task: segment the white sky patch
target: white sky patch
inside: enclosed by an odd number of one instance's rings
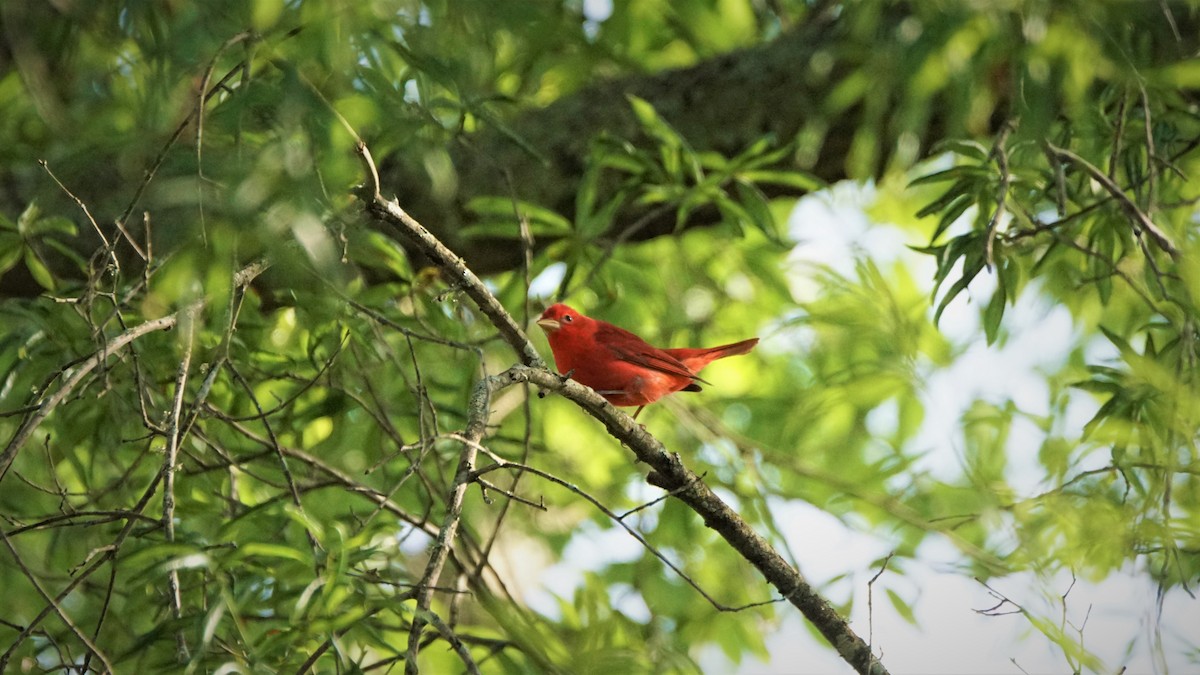
[[[851,624],[864,640],[871,634],[873,648],[892,672],[956,675],[1070,671],[1062,652],[1019,615],[987,616],[981,613],[1001,600],[957,567],[963,555],[945,538],[934,534],[921,545],[917,560],[903,560],[903,573],[884,573],[873,587],[873,616],[868,615],[868,582],[879,569],[872,564],[893,549],[889,533],[859,531],[811,505],[798,502],[772,502],[772,511],[798,556],[799,569],[825,596],[838,603],[854,596]],[[979,319],[980,306],[989,299],[995,282],[986,271],[945,310],[938,329],[959,345],[971,342],[951,367],[931,374],[925,385],[926,420],[913,446],[928,453],[914,469],[947,479],[961,474],[961,415],[976,398],[998,404],[1010,399],[1025,413],[1047,414],[1049,392],[1042,372],[1055,370],[1080,337],[1067,310],[1049,305],[1031,289],[1006,311],[1004,321],[1010,337],[1003,345],[986,346]],[[1195,600],[1176,590],[1165,597],[1161,619],[1157,618],[1156,590],[1144,571],[1133,565],[1094,584],[1061,572],[1043,580],[1028,572],[990,581],[989,585],[1012,601],[1078,636],[1081,628],[1084,646],[1115,670],[1137,673],[1194,671],[1200,632]],[[872,188],[844,185],[801,200],[792,218],[792,234],[801,242],[793,254],[793,262],[822,264],[850,277],[856,257],[869,257],[882,267],[901,257],[920,256],[903,246],[914,243],[900,229],[870,222],[862,209],[871,200]],[[821,644],[797,613],[784,611],[784,626],[768,639],[769,663],[751,660],[735,667],[716,649],[706,650],[702,663],[706,670],[760,675],[846,672],[846,665],[827,645]],[[1035,494],[1043,472],[1036,459],[1043,433],[1030,422],[1015,423],[1008,443],[1008,479],[1016,489]],[[1099,405],[1084,391],[1073,397],[1059,429],[1080,430]],[[909,624],[890,604],[887,588],[913,606],[917,625]],[[1117,352],[1102,339],[1088,345],[1089,362],[1115,358]],[[808,299],[820,288],[803,277],[791,279],[798,301]],[[1150,645],[1161,634],[1166,663],[1157,662]],[[894,423],[885,409],[873,423],[885,428]],[[927,259],[928,277],[916,267],[916,279],[932,279],[932,259]],[[805,265],[797,264],[796,275],[804,275]]]
[[[530,584],[524,598],[531,608],[547,616],[561,618],[557,597],[570,600],[587,572],[597,569],[598,563],[611,564],[636,560],[643,555],[644,550],[640,543],[620,527],[602,530],[588,520],[580,527],[566,547],[558,562],[541,570],[536,584]],[[631,598],[637,594],[626,592],[621,594],[622,605],[615,605],[618,610],[628,612],[640,620],[646,604],[638,598]],[[615,589],[610,589],[610,594],[616,594]]]
[[[557,262],[548,266],[532,279],[529,290],[529,297],[536,298],[549,299],[557,290],[565,274],[567,267],[565,263]]]

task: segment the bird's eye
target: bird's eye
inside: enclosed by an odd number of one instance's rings
[[[571,315],[567,314],[563,316],[563,321],[567,323],[569,323],[573,321],[573,317]]]

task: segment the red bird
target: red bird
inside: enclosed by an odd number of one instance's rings
[[[595,390],[614,406],[638,406],[634,419],[646,405],[677,391],[701,391],[700,382],[708,383],[696,374],[715,359],[748,353],[758,343],[758,337],[712,348],[690,348],[662,349],[651,346],[635,334],[603,321],[592,319],[563,304],[555,304],[544,311],[537,323],[546,333],[559,371]]]

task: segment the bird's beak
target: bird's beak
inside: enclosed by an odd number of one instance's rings
[[[542,318],[536,322],[538,326],[548,333],[551,332],[556,331],[561,328],[561,323],[557,320],[550,318]]]

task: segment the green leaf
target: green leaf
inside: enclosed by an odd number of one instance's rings
[[[744,212],[753,226],[762,232],[772,241],[780,242],[780,235],[768,201],[763,193],[751,184],[738,181],[735,185],[740,204],[744,207]]]
[[[1001,321],[1005,310],[1007,294],[1004,283],[999,283],[983,313],[983,324],[987,345],[992,346],[995,342],[998,334]]]
[[[957,200],[964,197],[971,197],[971,187],[974,182],[964,179],[957,181],[936,199],[916,212],[916,217],[921,218],[940,212]]]
[[[941,153],[948,152],[961,156],[967,157],[980,163],[986,162],[991,151],[985,146],[977,141],[958,139],[951,139],[938,142],[934,147],[931,153],[933,155],[937,155]]]
[[[975,200],[968,195],[964,194],[960,194],[943,207],[942,214],[931,238],[931,241],[936,241],[960,217],[971,207],[975,204]]]
[[[484,219],[506,220],[516,228],[515,220],[518,214],[527,218],[531,229],[540,234],[566,236],[571,232],[572,224],[569,220],[553,210],[525,201],[515,201],[506,197],[479,197],[469,201],[466,208]]]
[[[60,254],[75,264],[76,268],[82,272],[86,272],[88,264],[86,260],[74,249],[67,244],[55,237],[48,237],[41,240],[46,246],[55,250]]]
[[[970,283],[984,268],[985,264],[984,255],[977,245],[964,251],[963,274],[951,287],[946,293],[935,312],[933,323],[937,324],[944,310],[955,297],[968,287]],[[978,238],[974,235],[966,235],[958,239],[964,239],[967,237]]]
[[[678,199],[682,199],[694,194],[693,191],[686,190],[680,186],[655,186],[642,191],[634,203],[640,205],[653,205],[673,202]]]
[[[627,94],[626,98],[629,102],[636,119],[644,132],[651,137],[657,140],[660,144],[675,148],[680,148],[686,145],[681,136],[663,119],[649,102],[635,95]]]
[[[767,170],[745,170],[737,173],[738,177],[750,183],[776,185],[801,191],[814,192],[825,188],[825,183],[815,176],[800,171],[780,170]]]
[[[893,607],[902,618],[911,625],[918,625],[915,615],[911,606],[893,590],[889,588],[890,589],[886,589],[886,594]]]
[[[1194,89],[1200,85],[1200,62],[1193,59],[1186,59],[1170,65],[1151,70],[1145,74],[1157,85],[1178,89]]]
[[[629,199],[629,190],[621,189],[612,198],[608,200],[597,210],[578,216],[575,224],[578,236],[589,241],[605,233],[610,229],[623,208]]]
[[[1106,327],[1102,325],[1097,327],[1102,333],[1112,344],[1118,348],[1123,357],[1127,357],[1136,356],[1137,354],[1128,341]]]
[[[389,271],[401,279],[411,279],[412,273],[407,254],[397,241],[376,230],[362,229],[352,234],[349,250],[350,256],[355,262],[370,267]]]
[[[735,228],[739,236],[744,235],[744,223],[748,223],[752,222],[752,217],[749,213],[742,205],[723,194],[716,196],[712,201],[715,203],[723,218],[723,222],[727,223]],[[681,226],[683,221],[677,221],[677,227]],[[677,213],[677,219],[683,214]],[[697,206],[702,205],[700,202]]]
[[[596,160],[596,166],[618,170],[635,176],[639,176],[652,172],[655,164],[639,152],[635,154],[616,154],[606,155]]]
[[[46,265],[42,262],[33,249],[29,247],[24,247],[24,262],[31,275],[40,286],[47,290],[52,291],[56,289],[56,285],[53,276]]]
[[[908,183],[910,188],[928,184],[963,179],[977,179],[988,176],[988,172],[981,167],[972,165],[959,165],[948,169],[921,176]]]
[[[73,237],[77,235],[78,229],[75,223],[67,218],[59,216],[52,216],[39,219],[31,223],[27,229],[26,236],[33,237],[41,237],[52,233],[61,234],[69,237]]]
[[[30,236],[32,227],[33,227],[40,215],[40,210],[35,202],[30,202],[25,209],[19,216],[17,222],[17,231],[22,235],[26,237]]]
[[[0,230],[0,275],[13,268],[21,258],[24,253],[24,244],[20,236],[13,231],[5,230]]]

